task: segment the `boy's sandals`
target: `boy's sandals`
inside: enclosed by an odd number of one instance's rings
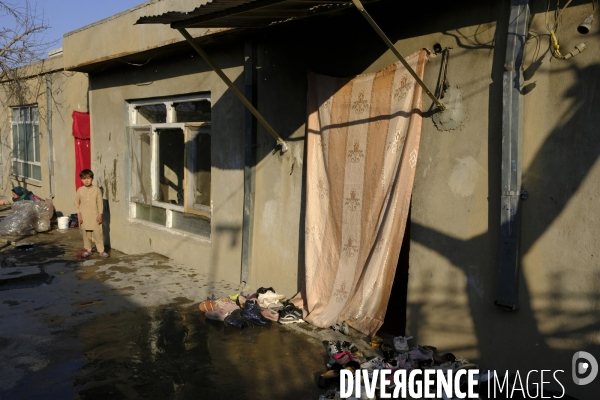
[[[90,256],[91,254],[91,252],[85,251],[84,251],[81,256],[84,258],[86,258]]]

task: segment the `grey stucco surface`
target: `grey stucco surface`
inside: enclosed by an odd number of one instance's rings
[[[597,23],[585,37],[574,29],[590,12],[589,3],[575,1],[563,14],[560,48],[568,50],[585,41],[588,50],[567,62],[550,57],[543,4],[533,3],[530,36],[525,51],[523,186],[531,195],[523,204],[518,311],[504,314],[494,307],[498,264],[501,145],[502,82],[509,5],[502,1],[445,4],[434,10],[417,4],[412,18],[399,2],[383,1],[369,10],[403,55],[438,44],[451,48],[449,81],[460,88],[467,116],[460,128],[445,133],[437,130],[431,118],[429,99],[423,98],[424,121],[412,200],[406,332],[419,342],[435,345],[439,350],[457,352],[487,368],[503,370],[560,369],[567,371],[563,383],[571,396],[591,399],[593,388],[569,384],[571,356],[581,349],[600,357],[600,282],[598,233],[598,145],[600,38]],[[152,60],[140,67],[129,65],[91,73],[93,164],[99,181],[110,188],[111,238],[116,248],[128,253],[157,252],[194,267],[211,278],[239,281],[243,197],[244,107],[192,51],[173,58]],[[396,61],[359,14],[314,20],[310,25],[290,25],[261,30],[249,38],[257,44],[257,107],[291,146],[285,155],[276,151],[274,141],[262,127],[258,127],[255,211],[249,286],[272,286],[291,297],[303,283],[304,140],[306,113],[306,72],[311,71],[340,77],[376,71]],[[199,92],[210,91],[213,99],[213,220],[211,240],[166,232],[128,220],[127,183],[127,146],[124,109],[126,100]],[[217,63],[243,90],[243,45],[240,41],[207,48]],[[425,71],[425,81],[432,89],[437,83],[441,57],[432,55]],[[76,47],[86,36],[72,33],[69,44]],[[402,315],[399,304],[389,304],[388,313]],[[82,94],[69,94],[72,105]]]

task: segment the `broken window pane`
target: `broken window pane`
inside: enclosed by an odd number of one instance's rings
[[[167,122],[167,109],[165,104],[155,104],[151,105],[146,105],[137,107],[139,117],[137,123],[137,124],[142,125],[142,124],[165,123]]]
[[[158,200],[164,202],[184,206],[184,172],[185,164],[184,151],[185,147],[184,134],[182,129],[157,129],[158,141],[158,167],[159,187]]]
[[[211,195],[211,136],[209,127],[186,127],[188,139],[187,146],[187,171],[186,183],[187,195],[185,203],[185,211],[210,217]]]
[[[151,172],[151,141],[149,128],[139,130],[133,129],[131,133],[132,140],[131,153],[131,197],[132,201],[150,204],[152,199]]]
[[[194,101],[185,102],[174,104],[176,112],[176,122],[207,122],[211,121],[211,105],[210,101],[206,100],[200,100]]]

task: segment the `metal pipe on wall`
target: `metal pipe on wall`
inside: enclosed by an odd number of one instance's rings
[[[521,90],[523,83],[523,53],[528,30],[529,6],[529,0],[512,0],[509,21],[507,46],[503,79],[502,143],[501,187],[500,218],[501,227],[496,306],[499,308],[511,311],[518,309],[517,294],[520,230],[520,210],[522,191],[521,185],[522,171],[523,111],[523,96]]]
[[[242,241],[241,280],[240,290],[245,290],[249,279],[252,255],[252,242],[254,219],[255,182],[256,176],[256,151],[257,133],[256,120],[250,110],[245,108],[245,138],[244,142],[245,150],[244,185],[244,195]],[[245,61],[244,65],[245,87],[245,96],[251,103],[255,104],[256,92],[256,53],[253,41],[246,41],[245,46]]]
[[[45,76],[46,80],[46,118],[47,132],[48,154],[49,185],[50,189],[50,197],[54,198],[55,194],[54,187],[54,156],[53,151],[52,128],[52,79],[49,73]]]

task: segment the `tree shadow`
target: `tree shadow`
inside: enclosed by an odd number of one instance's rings
[[[597,111],[600,105],[600,64],[595,64],[580,68],[575,63],[569,66],[576,76],[573,85],[563,94],[563,101],[571,105],[563,123],[554,127],[535,153],[523,174],[523,186],[529,193],[529,199],[521,201],[521,232],[519,262],[522,267],[518,277],[518,324],[511,313],[495,311],[493,304],[497,279],[499,232],[500,188],[498,184],[500,173],[500,113],[489,112],[489,150],[488,154],[489,212],[488,231],[468,239],[462,239],[412,221],[411,241],[435,251],[463,273],[467,282],[468,305],[481,359],[491,368],[497,365],[510,369],[541,368],[569,370],[565,361],[570,360],[575,348],[597,354],[598,350],[590,339],[600,331],[600,318],[594,310],[600,302],[597,287],[593,285],[594,273],[590,266],[598,256],[593,218],[581,214],[581,221],[566,224],[565,229],[577,229],[576,233],[558,231],[553,226],[561,220],[571,203],[586,202],[594,200],[582,199],[581,188],[600,158],[600,143],[595,136],[600,119]],[[550,237],[560,246],[568,248],[558,259],[552,260],[556,266],[562,265],[566,270],[545,273],[543,260],[526,261],[531,252],[540,252],[534,248],[540,239]],[[411,334],[424,328],[420,309],[431,304],[426,301],[417,301],[408,305],[412,319],[409,323]],[[501,68],[492,70],[493,82],[490,88],[490,104],[499,104],[497,100],[501,95]],[[447,287],[434,289],[423,282],[420,291],[436,290],[450,305],[454,296]],[[489,267],[476,269],[482,254],[488,254]],[[502,65],[501,55],[494,56],[494,65]],[[591,282],[585,288],[575,289],[583,280]],[[573,242],[577,238],[581,239],[588,231],[591,239]],[[542,284],[528,281],[534,277],[543,279]],[[449,329],[441,324],[426,329]],[[567,391],[580,389],[568,384]],[[468,332],[470,327],[463,325],[462,331]],[[494,288],[491,293],[480,288]],[[573,344],[565,349],[566,340]],[[526,357],[515,357],[518,353]]]

